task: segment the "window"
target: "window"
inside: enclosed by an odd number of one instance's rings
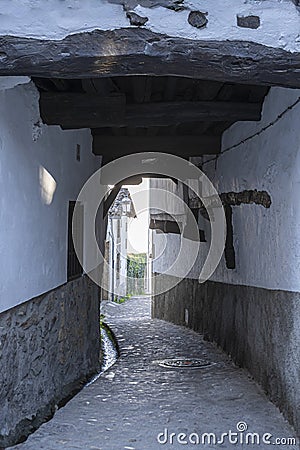
[[[69,281],[75,279],[83,274],[83,269],[79,261],[75,251],[72,234],[72,224],[73,214],[76,203],[75,201],[70,201],[68,211],[68,249],[67,272],[67,280]],[[79,204],[79,214],[76,214],[76,221],[74,229],[76,234],[76,238],[79,245],[79,250],[82,258],[83,252],[83,205]]]

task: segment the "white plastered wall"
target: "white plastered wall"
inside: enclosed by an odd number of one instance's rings
[[[300,292],[300,129],[299,125],[300,102],[294,108],[286,112],[280,120],[258,136],[219,156],[217,160],[204,165],[203,170],[210,178],[219,193],[257,189],[267,191],[271,197],[272,203],[269,209],[259,205],[244,205],[233,207],[233,220],[234,244],[236,259],[236,269],[232,270],[226,268],[224,255],[211,280],[232,284],[237,284]],[[300,90],[272,88],[264,101],[262,121],[258,122],[237,122],[223,134],[222,151],[251,136],[270,123],[289,106],[295,103],[300,96]],[[162,272],[174,258],[179,246],[178,235],[167,235],[167,249],[163,257],[154,264],[154,271]],[[196,279],[199,275],[201,266],[208,251],[210,241],[201,244],[201,254],[198,262],[189,276]],[[207,238],[209,236],[208,222],[200,218],[200,227],[206,229]],[[162,246],[161,235],[156,235],[155,241],[158,249]]]
[[[227,269],[223,258],[212,280],[231,283],[294,291],[300,291],[300,147],[300,130],[299,126],[300,102],[293,109],[289,111],[273,126],[269,128],[259,136],[254,138],[221,156],[217,161],[216,170],[214,162],[210,163],[205,170],[215,185],[219,193],[231,191],[238,192],[246,189],[266,190],[271,197],[272,203],[269,209],[256,205],[243,205],[233,208],[234,245],[236,254],[236,270]],[[222,146],[223,150],[260,130],[271,122],[290,105],[300,97],[300,90],[272,88],[264,103],[262,121],[257,123],[237,123],[224,133]]]
[[[39,115],[38,100],[39,96],[37,90],[32,82],[13,87],[12,79],[8,79],[10,89],[0,90],[0,268],[0,312],[67,282],[67,221],[69,200],[75,200],[83,184],[94,171],[101,166],[101,158],[92,155],[91,144],[92,140],[90,130],[63,131],[57,126],[46,126],[41,123]],[[81,145],[81,159],[79,163],[76,158],[77,144]],[[17,79],[15,84],[27,82],[27,79]],[[1,79],[1,84],[7,87],[5,80]]]

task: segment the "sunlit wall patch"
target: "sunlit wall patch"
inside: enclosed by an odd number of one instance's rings
[[[39,176],[40,194],[42,201],[45,205],[49,205],[52,203],[54,195],[56,190],[57,184],[54,178],[47,170],[47,169],[42,166],[39,166]]]

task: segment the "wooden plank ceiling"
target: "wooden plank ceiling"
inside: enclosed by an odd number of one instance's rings
[[[144,151],[155,151],[171,153],[186,158],[208,154],[220,153],[222,133],[236,121],[255,121],[260,120],[262,104],[269,88],[265,86],[225,83],[213,81],[205,81],[191,78],[142,76],[125,76],[108,78],[76,79],[32,78],[40,92],[40,109],[43,122],[50,125],[59,125],[64,129],[91,128],[93,137],[93,153],[103,156],[104,163],[127,154]]]

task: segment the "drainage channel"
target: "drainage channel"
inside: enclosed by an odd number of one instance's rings
[[[115,363],[119,356],[119,352],[116,340],[113,333],[110,329],[107,324],[102,324],[101,329],[101,351],[102,355],[101,368],[100,372],[93,377],[86,385],[87,387],[93,383],[105,372]]]

